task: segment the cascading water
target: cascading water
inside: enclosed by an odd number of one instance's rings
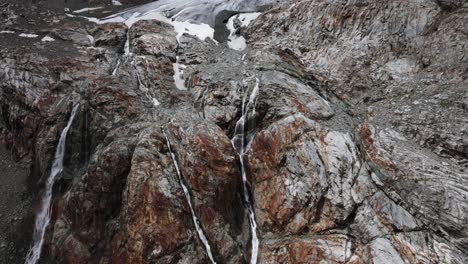
[[[160,104],[160,103],[156,98],[152,97],[149,93],[149,89],[144,85],[142,81],[136,65],[135,66],[133,61],[132,60],[132,65],[134,66],[139,86],[139,89],[143,91],[148,99],[152,102],[155,107],[159,106]]]
[[[252,204],[247,185],[247,177],[244,159],[245,154],[248,150],[249,143],[246,148],[245,140],[246,136],[245,131],[245,126],[248,119],[249,111],[251,108],[251,114],[255,115],[256,98],[258,94],[259,88],[259,80],[257,77],[255,86],[250,95],[248,102],[246,106],[246,97],[247,93],[244,94],[242,104],[242,114],[241,118],[237,121],[235,129],[235,133],[233,138],[231,142],[238,155],[240,161],[243,186],[243,193],[244,199],[249,215],[249,220],[251,228],[252,238],[251,244],[252,242],[251,264],[256,264],[258,258],[259,240],[257,234],[257,226],[255,218],[255,213]]]
[[[184,33],[196,36],[201,40],[208,38],[214,40],[214,29],[217,15],[226,10],[242,13],[248,13],[260,11],[261,7],[267,5],[272,4],[276,0],[253,0],[251,1],[239,0],[228,1],[224,0],[214,0],[210,1],[198,0],[161,0],[127,10],[124,12],[113,15],[103,19],[87,18],[87,19],[96,23],[124,22],[130,30],[133,24],[140,20],[156,20],[164,22],[173,26],[176,33],[177,42],[180,44],[180,39]],[[252,234],[252,245],[251,264],[256,264],[258,258],[259,240],[257,234],[257,225],[255,220],[255,216],[247,185],[247,178],[244,161],[244,156],[248,149],[248,144],[246,144],[245,126],[248,119],[248,115],[255,115],[255,108],[256,98],[259,88],[259,80],[256,78],[256,84],[249,97],[247,103],[247,93],[245,94],[242,104],[242,116],[236,124],[235,134],[231,142],[236,150],[240,160],[243,184],[243,194],[245,203],[249,213],[249,218]],[[187,186],[183,183],[174,153],[171,152],[169,140],[165,134],[168,146],[182,187],[190,207],[193,218],[198,234],[204,245],[211,261],[215,263],[208,243],[193,210]],[[186,90],[182,76],[182,70],[185,66],[180,63],[178,56],[174,66],[174,82],[177,89]],[[128,29],[123,57],[126,59],[131,56],[129,31]],[[250,16],[246,16],[245,25],[260,14],[256,13]],[[120,60],[112,74],[115,75],[120,64]]]
[[[79,108],[79,104],[77,104],[72,111],[68,122],[61,134],[56,150],[50,174],[45,184],[45,189],[42,197],[40,210],[36,217],[33,238],[33,245],[26,258],[26,264],[35,264],[39,260],[44,240],[45,231],[50,221],[51,211],[51,203],[53,191],[53,187],[56,177],[63,169],[63,162],[65,150],[66,137],[76,114]]]
[[[119,67],[121,63],[121,59],[118,59],[116,65],[113,70],[112,73],[113,76],[115,76]]]
[[[216,264],[209,243],[205,234],[201,227],[201,225],[196,215],[191,202],[191,197],[188,188],[183,181],[181,173],[174,153],[172,150],[170,141],[163,128],[163,133],[166,139],[166,143],[168,147],[178,178],[180,184],[182,188],[190,209],[192,215],[192,219],[194,223],[197,232],[200,239],[204,245],[206,251],[211,263]]]
[[[131,55],[130,48],[130,27],[129,27],[126,34],[126,41],[124,47],[124,56],[127,57]]]

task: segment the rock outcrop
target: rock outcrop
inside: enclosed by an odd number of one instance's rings
[[[259,242],[258,263],[468,263],[468,158],[467,35],[465,23],[468,13],[468,5],[462,1],[331,1],[299,0],[273,4],[247,27],[237,29],[247,39],[248,47],[241,51],[229,49],[227,43],[181,33],[169,21],[143,20],[131,24],[117,21],[106,23],[71,13],[54,13],[40,4],[34,4],[34,11],[28,11],[22,4],[8,1],[0,14],[3,24],[0,42],[0,133],[2,142],[17,159],[30,166],[29,179],[34,185],[27,197],[40,197],[40,190],[49,172],[58,138],[74,105],[81,105],[67,138],[64,168],[55,186],[51,221],[46,233],[41,263],[210,263],[205,242],[199,234],[204,233],[216,263],[248,263],[255,250],[252,240],[249,206],[254,210]],[[214,18],[215,35],[223,35],[224,22]],[[11,264],[13,255],[22,263],[25,252],[7,254],[0,251]],[[121,6],[109,5],[95,14],[101,16]],[[35,213],[31,210],[20,222],[27,226]],[[243,10],[219,9],[215,11],[226,16]],[[243,170],[247,175],[246,194],[242,180]],[[123,8],[138,1],[121,1]],[[21,37],[20,33],[34,34],[38,37]],[[174,80],[179,76],[183,83],[182,88]],[[47,36],[54,41],[42,41]]]

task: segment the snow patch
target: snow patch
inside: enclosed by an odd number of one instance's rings
[[[18,35],[20,36],[18,37],[32,38],[36,38],[40,35],[34,34],[22,33]]]
[[[14,31],[4,30],[5,31],[0,31],[0,34],[14,34],[15,32]]]
[[[160,103],[156,98],[152,98],[153,105],[155,106],[159,106],[160,104]]]
[[[207,24],[193,24],[187,21],[171,21],[174,28],[177,33],[177,40],[179,41],[180,37],[182,37],[182,35],[186,33],[197,37],[201,40],[203,41],[207,38],[210,38],[214,40],[213,38],[214,34],[214,29],[212,28]]]
[[[118,6],[122,6],[123,5],[120,1],[116,0],[112,0],[112,5]]]
[[[252,13],[240,14],[233,16],[229,19],[226,26],[229,31],[230,31],[230,35],[228,37],[228,44],[229,48],[236,50],[244,50],[246,47],[246,41],[244,37],[237,34],[236,33],[236,28],[234,24],[237,19],[241,22],[240,27],[247,27],[252,21],[258,17],[261,13],[257,12],[256,13]]]
[[[239,15],[239,20],[241,21],[242,25],[242,27],[246,27],[249,26],[252,21],[259,17],[262,13],[260,12],[255,12],[253,13],[244,13]]]
[[[102,7],[86,8],[81,9],[77,10],[74,10],[73,13],[80,13],[92,11],[104,8],[101,6]]]
[[[141,20],[155,20],[163,22],[172,25],[177,34],[177,40],[179,41],[180,37],[184,34],[192,35],[197,37],[203,41],[207,38],[210,38],[214,40],[214,29],[207,24],[201,23],[192,23],[188,21],[180,21],[174,20],[165,16],[158,11],[154,10],[150,10],[149,12],[143,13],[136,12],[132,13],[130,17],[126,18],[122,16],[123,14],[108,17],[101,20],[101,19],[90,17],[82,17],[90,21],[98,24],[102,24],[114,22],[122,22],[126,24],[129,29],[132,25]]]
[[[43,42],[50,42],[55,41],[55,39],[51,37],[47,36],[44,37],[40,40]]]

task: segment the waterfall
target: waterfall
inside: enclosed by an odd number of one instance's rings
[[[206,251],[211,263],[216,264],[209,243],[205,234],[201,227],[201,224],[196,215],[192,205],[191,198],[188,188],[185,184],[183,180],[174,152],[172,150],[170,141],[163,128],[163,133],[166,139],[166,143],[168,147],[178,178],[180,184],[182,188],[190,209],[193,221],[197,232],[200,239],[204,245]]]
[[[173,65],[174,74],[173,77],[175,85],[178,90],[187,90],[187,88],[185,85],[185,81],[183,77],[184,69],[187,67],[184,65],[179,63],[179,56],[176,56],[176,61]]]
[[[50,221],[51,211],[51,203],[53,191],[53,187],[56,177],[63,169],[63,162],[65,151],[66,136],[72,124],[74,118],[79,108],[79,103],[72,110],[68,123],[61,133],[59,141],[56,150],[50,174],[45,184],[45,189],[42,197],[40,210],[36,217],[33,238],[33,246],[28,253],[25,264],[35,264],[39,260],[44,240],[45,231]]]
[[[153,106],[157,107],[158,106],[160,105],[160,102],[155,98],[150,95],[149,90],[143,83],[142,81],[136,65],[134,65],[134,61],[131,63],[134,67],[138,82],[139,88],[139,89],[143,91],[148,99],[152,102]]]
[[[242,178],[243,186],[243,195],[244,199],[249,215],[249,220],[251,228],[252,238],[252,245],[251,264],[256,264],[258,258],[259,240],[257,234],[257,226],[255,218],[255,213],[252,204],[247,185],[247,177],[245,165],[244,161],[244,157],[249,148],[245,141],[246,136],[245,133],[245,127],[248,120],[249,109],[251,108],[251,114],[255,116],[255,111],[256,99],[258,94],[259,88],[259,80],[257,77],[255,86],[250,95],[249,100],[246,106],[246,97],[247,93],[244,94],[242,104],[242,115],[236,124],[234,136],[231,142],[238,155],[240,161]]]
[[[116,65],[113,70],[112,73],[113,76],[115,76],[119,67],[121,63],[121,59],[118,59]]]
[[[127,57],[130,55],[131,55],[130,48],[130,27],[129,27],[126,34],[126,41],[124,47],[124,56]]]

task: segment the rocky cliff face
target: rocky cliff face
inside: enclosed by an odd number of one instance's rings
[[[300,0],[272,4],[246,28],[240,18],[236,22],[237,32],[247,39],[247,49],[239,51],[228,48],[225,38],[205,39],[181,32],[174,22],[153,20],[102,22],[81,17],[101,17],[126,7],[127,2],[81,13],[55,12],[42,2],[25,5],[11,1],[1,2],[0,55],[0,127],[2,143],[21,164],[29,164],[29,189],[23,193],[24,210],[15,214],[17,225],[32,231],[32,196],[39,204],[42,187],[50,169],[57,141],[74,105],[81,105],[67,138],[64,168],[55,184],[51,221],[47,229],[40,263],[210,263],[209,250],[217,263],[249,263],[256,252],[249,213],[253,208],[259,243],[257,263],[468,263],[468,135],[467,29],[468,7],[464,1],[399,0],[377,1],[330,1]],[[6,263],[22,263],[32,237],[28,231],[16,242],[8,241],[16,229],[6,229],[10,236],[0,236],[0,254]],[[217,36],[230,35],[223,30],[230,16],[241,10],[220,7],[214,10],[220,15],[210,20]],[[23,186],[11,181],[13,170],[2,170],[9,174],[0,176],[2,183]],[[8,213],[0,215],[1,224],[6,226],[15,206],[6,206]],[[3,188],[12,199],[19,196],[15,188]],[[13,166],[14,162],[6,158],[0,168]]]

